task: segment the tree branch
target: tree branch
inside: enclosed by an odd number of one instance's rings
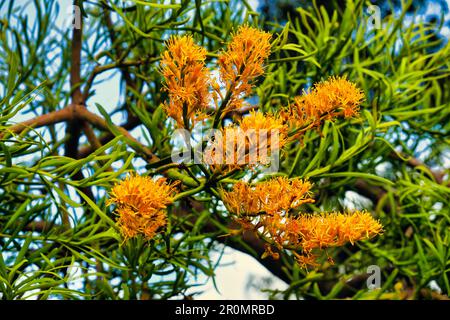
[[[444,177],[446,173],[443,171],[437,171],[433,170],[430,168],[424,163],[418,159],[410,156],[404,153],[400,152],[400,156],[397,152],[391,152],[388,157],[402,161],[406,161],[407,165],[413,168],[422,167],[426,168],[432,175],[438,184],[443,184],[444,182]],[[407,160],[401,159],[403,158],[401,157],[409,159]],[[450,182],[446,185],[450,187]]]
[[[137,127],[140,123],[138,118],[134,117],[133,118],[129,118],[128,121],[121,125],[122,128],[128,131],[133,129]],[[96,148],[91,145],[89,145],[84,147],[79,150],[79,156],[82,158],[86,157],[90,154],[96,150]],[[98,138],[98,140],[102,145],[107,143],[112,140],[115,136],[110,132],[108,132]]]
[[[270,257],[263,259],[260,258],[265,251],[266,242],[261,239],[253,232],[249,231],[246,231],[241,234],[236,236],[241,238],[239,239],[243,241],[237,241],[235,237],[231,236],[221,237],[216,237],[215,240],[228,246],[234,249],[249,255],[256,259],[260,263],[270,272],[288,284],[290,280],[285,267],[281,259],[276,260]],[[173,212],[179,217],[182,217],[192,213],[192,209],[195,209],[198,213],[204,210],[204,204],[189,197],[189,202],[188,206],[182,206]],[[213,223],[209,222],[203,228],[204,233],[212,233],[220,231]],[[227,226],[228,229],[233,230],[240,228],[238,224],[234,222],[230,222]],[[195,217],[194,216],[191,221],[195,225]],[[272,248],[274,252],[279,252],[276,248]]]
[[[110,128],[107,122],[101,117],[87,110],[84,106],[71,104],[60,110],[49,113],[13,126],[8,131],[18,134],[27,128],[37,128],[65,121],[77,121],[81,123],[80,121],[86,121],[98,128],[105,131],[110,131]],[[137,152],[143,155],[148,160],[156,158],[156,156],[148,148],[143,145],[136,139],[124,128],[119,126],[113,125],[113,127],[134,144],[139,147],[130,146]],[[1,133],[0,137],[2,137],[6,133]]]
[[[0,138],[3,138],[7,133],[20,134],[25,130],[31,128],[37,128],[57,123],[61,122],[74,120],[75,116],[72,109],[69,104],[69,106],[64,108],[60,110],[54,111],[20,123],[12,126],[0,134]]]
[[[81,15],[80,18],[80,28],[73,28],[72,35],[71,64],[70,72],[71,100],[72,104],[77,105],[84,104],[83,99],[83,95],[80,88],[81,82],[81,62],[82,40],[83,19]],[[65,155],[77,159],[78,157],[78,144],[81,131],[81,124],[75,119],[67,123],[66,134],[69,138],[65,145]],[[74,0],[74,5],[77,5],[77,0]]]
[[[133,66],[139,66],[145,63],[151,63],[159,60],[159,58],[149,57],[150,58],[141,59],[133,61],[134,60],[126,61],[118,61],[114,63],[103,65],[96,66],[93,70],[85,84],[83,94],[83,101],[87,101],[91,89],[94,81],[97,76],[104,72],[114,69],[119,68],[123,71],[123,69]]]

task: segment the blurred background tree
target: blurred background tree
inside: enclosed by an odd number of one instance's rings
[[[267,291],[270,298],[446,299],[449,291],[450,240],[449,129],[450,107],[449,65],[450,44],[439,32],[449,22],[405,18],[422,11],[427,2],[396,2],[390,5],[380,1],[380,29],[369,23],[368,1],[286,2],[260,6],[261,15],[245,1],[182,1],[164,2],[107,0],[74,2],[81,12],[81,28],[71,28],[72,3],[65,1],[24,1],[1,1],[0,7],[0,296],[4,299],[46,298],[79,299],[155,299],[192,296],[202,291],[200,276],[213,277],[225,247],[231,247],[254,257],[274,275],[286,282],[288,288]],[[226,210],[214,192],[188,193],[196,188],[195,179],[203,174],[197,166],[171,164],[170,155],[176,144],[171,138],[174,127],[160,107],[166,99],[157,63],[170,34],[192,33],[196,42],[208,48],[208,63],[214,62],[233,30],[243,23],[259,26],[274,34],[274,41],[265,76],[259,81],[251,100],[261,111],[277,111],[313,84],[332,75],[345,75],[363,89],[366,95],[360,118],[325,123],[321,131],[308,131],[301,142],[293,143],[281,157],[280,173],[292,177],[309,178],[315,185],[316,203],[305,205],[309,212],[366,208],[385,225],[385,235],[357,245],[329,250],[333,265],[324,258],[319,268],[307,270],[300,268],[290,254],[282,252],[279,260],[261,258],[266,244],[251,233],[225,237],[234,226]],[[105,205],[108,190],[130,170],[180,180],[187,195],[169,208],[169,222],[166,232],[150,243],[138,238],[125,242],[116,231],[112,208]],[[367,266],[378,265],[381,271],[381,289],[367,290]]]

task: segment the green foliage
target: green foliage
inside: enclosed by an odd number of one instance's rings
[[[313,4],[307,8],[299,9],[284,26],[268,20],[263,27],[275,34],[265,77],[255,87],[259,108],[264,111],[277,111],[314,83],[333,75],[345,75],[363,89],[366,95],[359,118],[325,123],[320,131],[308,131],[301,142],[292,143],[282,156],[279,175],[308,178],[315,183],[316,203],[306,205],[307,212],[345,210],[349,205],[370,210],[385,225],[385,233],[370,242],[328,250],[335,264],[324,261],[318,269],[306,271],[300,268],[289,254],[282,254],[278,263],[261,258],[261,247],[237,235],[228,237],[230,218],[220,200],[218,184],[233,182],[243,177],[243,172],[198,184],[202,166],[172,164],[170,156],[175,147],[170,138],[174,128],[160,107],[166,98],[157,64],[166,39],[172,34],[192,33],[196,42],[208,48],[208,63],[214,61],[235,28],[244,23],[258,25],[258,16],[245,1],[132,1],[134,5],[125,6],[122,1],[103,0],[95,4],[83,2],[83,43],[81,63],[81,83],[70,86],[69,79],[72,68],[72,28],[58,29],[53,22],[66,11],[55,1],[28,1],[36,17],[27,17],[24,7],[9,0],[0,4],[0,293],[1,299],[52,298],[77,299],[138,299],[180,297],[191,293],[204,277],[213,277],[224,244],[254,256],[273,273],[288,283],[288,289],[268,291],[270,297],[326,299],[349,297],[356,299],[382,299],[442,297],[428,290],[434,280],[445,296],[449,293],[450,243],[450,189],[448,177],[450,98],[450,43],[435,43],[431,34],[435,26],[419,23],[404,24],[402,17],[384,16],[381,30],[368,27],[364,0],[347,1],[345,7],[332,12]],[[165,232],[150,242],[138,237],[124,243],[116,227],[113,208],[106,206],[107,191],[130,170],[182,181],[183,194],[169,210],[169,223]],[[60,120],[39,125],[30,123],[16,131],[21,118],[31,119],[63,109],[70,103],[77,88],[84,97],[87,109],[99,116],[105,123],[92,129],[95,139],[83,128],[77,154],[64,153],[72,134],[63,134],[66,126]],[[118,105],[95,104],[100,84],[113,76],[120,77]],[[382,271],[382,288],[368,293],[365,281],[369,265],[378,265]],[[122,127],[138,140],[131,139],[118,126]],[[411,0],[401,9],[406,13]],[[250,180],[260,178],[255,171]]]
[[[414,288],[414,297],[419,297],[419,290],[435,280],[443,292],[448,293],[448,270],[450,262],[447,251],[449,232],[449,185],[444,178],[446,158],[448,163],[450,101],[449,92],[449,65],[450,47],[448,42],[436,50],[437,43],[430,41],[434,27],[423,23],[404,25],[401,17],[386,16],[380,29],[368,28],[363,3],[348,1],[345,9],[340,15],[336,11],[330,14],[322,8],[298,9],[298,15],[284,26],[275,26],[284,39],[279,45],[279,50],[268,76],[258,90],[266,109],[276,108],[280,101],[285,104],[306,85],[316,82],[331,74],[344,75],[355,81],[365,90],[367,98],[363,106],[362,118],[349,123],[328,123],[321,132],[307,132],[304,143],[293,147],[282,164],[290,176],[308,176],[319,182],[320,197],[314,208],[334,209],[344,207],[343,200],[346,191],[353,191],[370,198],[374,212],[385,225],[385,234],[375,243],[361,244],[362,252],[349,248],[337,254],[336,266],[345,265],[345,274],[364,273],[364,269],[371,264],[379,265],[384,271],[384,280],[395,271],[395,281]],[[293,283],[301,281],[302,287],[295,286],[295,292],[300,295],[317,295],[309,283],[304,281],[302,273],[292,279]],[[336,267],[323,273],[323,280],[338,275]],[[411,2],[402,9],[404,14]],[[415,161],[418,156],[424,161]],[[364,203],[355,205],[365,207]]]

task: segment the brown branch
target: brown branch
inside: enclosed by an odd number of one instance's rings
[[[63,228],[61,227],[63,226],[52,223],[51,223],[44,221],[34,221],[25,225],[23,229],[25,231],[40,232],[44,233],[50,231],[48,230],[53,230],[56,228]]]
[[[85,84],[83,94],[83,101],[87,101],[94,81],[97,76],[104,72],[114,69],[119,68],[122,70],[129,67],[134,66],[139,66],[145,63],[150,63],[159,60],[159,58],[148,58],[132,61],[118,61],[114,63],[109,64],[100,66],[96,66],[93,70]]]
[[[2,133],[0,133],[0,138],[3,138],[8,132],[14,134],[21,134],[24,130],[32,128],[37,128],[57,123],[61,122],[74,120],[75,116],[72,109],[69,104],[69,106],[64,108],[60,110],[54,111],[37,117],[17,124],[9,128]]]
[[[70,75],[71,97],[72,104],[77,105],[84,104],[83,97],[80,86],[81,84],[81,61],[83,20],[81,15],[80,18],[80,28],[73,28],[72,35],[71,62]],[[65,155],[77,159],[78,157],[78,148],[79,138],[81,134],[81,124],[75,119],[67,123],[66,134],[69,138],[65,145]],[[74,0],[74,5],[77,5],[77,0]]]
[[[84,106],[71,104],[60,110],[49,113],[13,126],[0,135],[0,139],[4,136],[6,132],[10,132],[18,134],[27,128],[37,128],[65,121],[78,121],[80,123],[86,121],[98,128],[105,131],[110,131],[108,124],[103,118],[87,110]],[[119,126],[112,125],[113,127],[129,140],[140,147],[134,149],[135,151],[143,155],[148,160],[158,159],[151,151],[151,150],[144,146],[129,133],[127,129]],[[111,137],[114,137],[113,133]]]
[[[90,123],[94,126],[98,128],[106,131],[110,130],[107,122],[101,117],[89,111],[82,106],[73,106],[77,109],[76,113],[77,117]],[[157,157],[151,152],[151,150],[144,146],[136,139],[125,129],[119,126],[114,126],[121,134],[129,140],[140,147],[136,148],[131,145],[129,146],[132,148],[138,153],[142,154],[148,160],[152,160]]]
[[[70,76],[71,94],[72,104],[83,104],[83,98],[82,93],[80,88],[81,80],[81,62],[82,40],[82,30],[83,24],[82,17],[80,17],[81,21],[80,28],[73,28],[72,39],[71,62]]]
[[[88,122],[84,122],[83,125],[82,129],[86,136],[89,143],[93,148],[97,149],[101,147],[102,145],[96,136],[91,126]]]
[[[91,147],[95,149],[96,150],[102,147],[102,145],[91,126],[88,122],[83,122],[83,132],[84,132]],[[100,165],[104,165],[108,162],[105,160],[99,160]],[[111,167],[110,166],[105,170],[109,171],[113,171]]]
[[[79,139],[81,135],[81,131],[82,123],[76,115],[77,110],[76,106],[84,104],[83,97],[80,86],[81,86],[81,57],[83,41],[83,22],[82,15],[80,15],[80,25],[72,29],[71,55],[70,78],[72,108],[70,108],[73,118],[67,121],[66,130],[66,137],[67,137],[64,148],[64,155],[78,160],[78,155]],[[89,187],[80,188],[89,198],[94,199],[92,191]],[[83,180],[84,178],[82,171],[77,171],[72,178],[74,180]],[[68,217],[67,213],[63,212],[62,220],[68,223]],[[80,5],[79,0],[74,0],[72,5]]]
[[[356,192],[368,198],[375,204],[376,204],[384,197],[387,192],[386,190],[381,187],[370,185],[368,182],[363,179],[356,179],[354,186],[356,190]],[[392,209],[389,203],[386,203],[383,209],[387,212],[391,212],[393,210]]]
[[[437,300],[450,300],[450,299],[447,295],[441,294],[437,292],[427,288],[422,288],[419,293],[420,293],[421,297],[428,299]]]
[[[276,260],[271,258],[261,259],[260,258],[265,251],[266,242],[259,238],[254,232],[247,231],[242,234],[236,236],[216,237],[215,240],[243,253],[247,254],[253,257],[266,268],[270,272],[286,283],[290,282],[288,275],[285,271],[285,267],[281,259]],[[204,211],[204,204],[195,200],[190,197],[188,204],[186,203],[173,212],[179,217],[183,217],[192,213],[192,209],[194,209],[198,212]],[[208,233],[214,233],[220,230],[212,223],[208,223],[203,228],[203,232]],[[227,227],[229,230],[237,230],[240,226],[233,222],[230,222]],[[191,221],[194,226],[196,217],[192,217]],[[244,246],[247,245],[254,252],[251,252]],[[237,241],[235,237],[240,237],[241,241]],[[275,247],[273,252],[279,252]],[[242,244],[244,241],[245,245]]]
[[[127,122],[120,126],[123,128],[128,131],[133,129],[137,127],[140,123],[138,118],[132,117],[134,118],[129,118]],[[90,154],[96,150],[96,148],[91,145],[89,145],[84,147],[79,150],[79,156],[82,158],[86,157]],[[116,137],[110,132],[108,132],[98,138],[99,141],[102,145],[107,143]]]
[[[443,184],[444,182],[444,177],[446,173],[443,171],[437,171],[433,170],[430,168],[424,163],[418,159],[410,156],[402,152],[398,153],[393,151],[389,155],[391,158],[402,161],[406,161],[407,165],[413,168],[422,167],[426,168],[432,175],[435,180],[438,184]],[[450,182],[446,185],[450,186]],[[402,159],[402,158],[406,158],[407,160]]]

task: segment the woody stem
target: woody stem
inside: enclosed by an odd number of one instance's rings
[[[202,184],[197,187],[193,189],[188,190],[184,192],[177,194],[173,199],[174,202],[181,199],[191,195],[193,195],[197,193],[202,191],[205,187],[205,184]]]
[[[226,106],[230,100],[233,92],[234,91],[230,88],[227,93],[220,106],[215,116],[213,124],[213,128],[217,128],[220,122],[222,113]]]
[[[222,114],[232,97],[236,85],[245,69],[245,64],[243,64],[240,68],[238,73],[236,77],[230,86],[224,99],[223,99],[215,116],[213,124],[213,128],[217,128],[220,122]]]

